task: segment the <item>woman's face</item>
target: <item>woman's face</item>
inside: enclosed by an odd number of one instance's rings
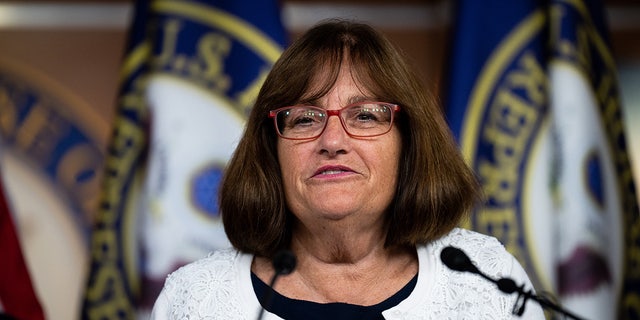
[[[356,225],[381,223],[383,214],[394,196],[401,148],[401,139],[399,131],[395,126],[387,133],[380,136],[365,138],[353,138],[346,133],[337,116],[330,116],[328,120],[327,127],[320,137],[312,140],[290,140],[279,138],[277,150],[281,168],[287,204],[291,211],[305,224],[328,220],[356,219]],[[325,109],[336,110],[354,102],[377,100],[368,92],[362,91],[353,80],[348,65],[344,65],[335,84],[328,94],[316,101],[309,103]]]

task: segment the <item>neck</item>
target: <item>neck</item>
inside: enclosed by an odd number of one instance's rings
[[[356,264],[360,261],[373,258],[382,258],[387,254],[384,245],[386,234],[381,227],[373,228],[364,230],[360,227],[351,227],[337,222],[332,225],[314,225],[312,230],[302,225],[298,225],[294,230],[292,241],[292,250],[299,256],[306,256],[311,257],[319,262],[331,264]]]
[[[415,248],[385,248],[384,243],[386,234],[381,226],[368,228],[358,224],[347,224],[343,221],[338,223],[312,224],[311,229],[299,222],[294,228],[290,247],[298,259],[296,270],[290,275],[281,279],[275,286],[275,290],[290,298],[324,303],[329,302],[344,302],[362,305],[370,305],[381,302],[402,288],[417,272],[418,264]],[[252,269],[265,282],[274,273],[267,259],[256,258]]]
[[[383,301],[405,285],[417,272],[417,259],[414,248],[398,248],[394,249],[384,248],[381,242],[359,247],[340,245],[339,249],[331,248],[320,248],[316,245],[311,247],[294,240],[292,247],[298,258],[298,267],[292,277],[286,279],[278,289],[286,288],[288,280],[292,281],[289,285],[295,290],[284,294],[293,298],[321,302],[344,302],[362,305],[371,305]]]

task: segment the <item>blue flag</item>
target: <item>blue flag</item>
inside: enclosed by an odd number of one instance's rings
[[[598,1],[560,1],[462,0],[457,3],[454,39],[445,96],[447,116],[465,157],[478,175],[486,196],[486,202],[474,212],[466,227],[496,236],[525,267],[539,294],[551,294],[568,309],[588,319],[638,318],[640,314],[640,222],[635,186],[627,153],[615,64],[610,47],[603,7]]]
[[[225,167],[242,132],[246,118],[264,78],[287,43],[285,30],[280,20],[280,8],[276,0],[178,1],[137,1],[128,45],[122,68],[122,82],[112,137],[107,157],[102,199],[92,236],[91,268],[83,304],[82,319],[130,319],[147,316],[168,274],[184,264],[206,256],[209,252],[229,245],[222,227],[217,207],[217,187]]]

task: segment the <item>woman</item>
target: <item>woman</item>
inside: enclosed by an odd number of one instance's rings
[[[261,89],[244,134],[228,167],[221,187],[220,205],[225,231],[235,249],[224,250],[182,268],[169,276],[152,312],[155,319],[255,319],[265,307],[264,318],[307,319],[509,319],[516,297],[501,293],[495,285],[474,274],[451,271],[440,262],[440,251],[448,245],[456,246],[468,253],[481,271],[492,277],[508,277],[532,287],[523,269],[496,239],[455,227],[480,198],[479,184],[461,157],[438,106],[390,43],[369,26],[345,21],[328,21],[311,29],[289,47],[275,64]],[[283,249],[291,250],[299,261],[293,273],[278,278],[270,291],[269,284],[275,281],[274,256]],[[524,318],[543,319],[542,312],[538,305],[528,304]]]

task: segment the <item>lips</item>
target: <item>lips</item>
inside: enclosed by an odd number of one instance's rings
[[[314,177],[323,176],[331,176],[338,175],[346,173],[350,173],[354,172],[353,170],[348,167],[344,166],[335,166],[331,165],[333,166],[323,166],[319,168],[315,171],[313,175]]]

